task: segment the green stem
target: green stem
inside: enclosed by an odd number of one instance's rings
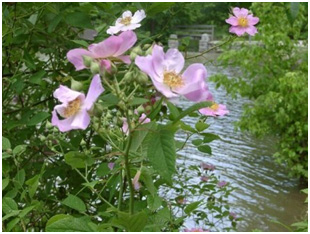
[[[213,50],[226,44],[236,38],[237,37],[229,37],[228,40],[224,41],[224,42],[213,47],[207,50],[206,50],[199,54],[194,56],[188,57],[186,57],[186,59],[190,59],[199,57]]]
[[[121,182],[120,183],[120,188],[118,202],[118,210],[121,211],[121,206],[123,193],[124,185],[123,181],[123,177],[122,168],[120,171]]]
[[[131,179],[130,171],[129,158],[129,152],[132,140],[131,131],[132,131],[131,124],[128,112],[127,110],[126,115],[128,126],[129,131],[127,145],[126,143],[125,153],[124,158],[125,156],[125,165],[126,175],[129,187],[130,193],[130,201],[129,208],[130,214],[133,214],[134,212],[134,190],[133,185]]]

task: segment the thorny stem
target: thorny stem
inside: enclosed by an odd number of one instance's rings
[[[128,112],[127,110],[126,115],[128,126],[128,139],[125,150],[125,165],[126,175],[130,192],[130,199],[129,208],[130,214],[133,214],[134,212],[134,190],[133,185],[131,181],[130,169],[129,162],[129,152],[132,140],[132,136],[131,133],[132,129]]]

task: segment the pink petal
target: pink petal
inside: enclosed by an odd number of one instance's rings
[[[72,129],[80,129],[85,130],[88,126],[90,122],[90,117],[86,109],[81,109],[77,114],[73,116],[73,120],[71,124]]]
[[[124,62],[124,63],[129,64],[131,63],[130,56],[125,55],[121,55],[121,56],[116,57]]]
[[[255,26],[248,26],[246,29],[246,31],[249,35],[254,36],[257,32],[257,30]]]
[[[122,25],[121,30],[121,31],[125,32],[126,31],[131,31],[137,28],[141,27],[141,24],[134,23],[133,25],[132,23],[128,25]]]
[[[54,91],[53,96],[61,102],[63,103],[67,103],[72,101],[79,97],[82,100],[80,101],[84,101],[85,97],[86,96],[82,93],[72,90],[65,86],[61,85],[60,86],[60,87]]]
[[[189,66],[185,71],[182,76],[182,79],[183,77],[185,83],[183,87],[174,90],[178,93],[184,95],[197,91],[198,92],[202,92],[207,75],[207,71],[204,65],[196,63]]]
[[[165,57],[165,59],[163,63],[165,70],[169,71],[173,71],[177,73],[180,73],[182,70],[184,66],[184,62],[185,62],[184,58],[181,52],[180,52],[176,49],[170,49],[166,52]]]
[[[152,121],[148,118],[147,117],[144,113],[140,116],[139,121],[140,122],[143,124],[151,122]]]
[[[116,57],[123,54],[124,53],[128,50],[136,43],[137,39],[137,38],[136,34],[132,31],[128,31],[121,33],[118,37],[120,40],[120,46],[119,44],[117,51],[112,55],[115,57]]]
[[[254,25],[258,23],[259,22],[259,18],[257,17],[253,17],[252,13],[251,15],[248,15],[247,18],[249,25]]]
[[[67,107],[68,106],[66,102],[65,104],[57,105],[54,107],[54,111],[55,109],[56,111],[60,116],[65,117],[65,115],[64,114]]]
[[[231,26],[229,30],[229,32],[234,33],[238,36],[242,36],[245,32],[246,34],[246,29],[245,27],[235,26]]]
[[[90,85],[86,98],[84,102],[84,106],[83,107],[87,109],[85,110],[90,110],[95,102],[102,92],[104,92],[104,89],[101,82],[100,76],[98,74],[93,77],[93,78]]]
[[[132,17],[132,12],[128,10],[126,11],[122,14],[122,18],[131,17]]]
[[[93,44],[93,45],[89,47],[89,49],[93,54],[95,58],[104,58],[113,57],[115,54],[119,49],[123,41],[122,39],[116,36],[110,36],[110,37],[103,41],[97,44]]]
[[[223,116],[229,113],[229,110],[227,110],[226,106],[222,104],[219,104],[219,108],[218,109],[215,113],[216,115]]]
[[[232,25],[233,26],[238,26],[238,18],[234,16],[232,16],[224,21],[228,22],[227,23]]]
[[[105,60],[101,60],[100,63],[101,69],[102,71],[106,70],[107,72],[111,73],[111,64],[110,60],[103,59]]]
[[[242,17],[246,17],[248,14],[248,10],[244,8],[241,8],[241,9],[237,7],[236,6],[233,10],[234,15],[238,18]]]
[[[140,182],[139,184],[139,180],[141,173],[141,172],[142,171],[138,170],[135,176],[132,181],[133,185],[134,185],[134,189],[137,190],[139,190],[141,186]]]
[[[216,116],[215,111],[210,108],[206,107],[208,108],[205,108],[199,109],[199,112],[204,115],[209,116]]]
[[[110,26],[108,30],[107,29],[107,34],[112,34],[110,35],[117,34],[120,30],[121,32],[121,26]]]
[[[208,88],[205,82],[201,84],[203,85],[202,86],[201,91],[196,91],[186,94],[185,97],[191,101],[197,102],[206,101],[213,101],[213,97]]]
[[[158,77],[162,77],[164,70],[163,63],[165,58],[165,54],[162,46],[154,45],[152,52],[153,64],[154,69],[157,74]]]
[[[71,117],[67,119],[59,120],[59,119],[55,110],[52,113],[52,119],[51,121],[52,125],[58,127],[58,128],[61,132],[65,132],[69,131],[73,129],[71,125],[72,121],[73,121],[73,117]]]
[[[129,128],[128,123],[126,118],[123,118],[123,124],[122,128],[123,134],[124,132],[127,136],[129,133],[128,132]]]
[[[171,91],[171,89],[166,85],[161,82],[157,82],[156,80],[152,79],[152,81],[156,89],[160,92],[166,97],[169,98],[175,98],[179,96],[179,95]]]
[[[153,59],[151,55],[149,55],[145,57],[139,56],[137,56],[135,60],[135,63],[139,68],[141,70],[153,79],[158,80],[160,80],[154,68],[153,63]]]
[[[86,68],[83,61],[83,55],[90,56],[88,57],[93,57],[92,53],[84,49],[72,49],[74,50],[70,50],[67,54],[67,58],[75,67],[77,71],[80,70],[84,69]]]

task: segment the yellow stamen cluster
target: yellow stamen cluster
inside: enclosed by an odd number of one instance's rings
[[[131,17],[124,17],[126,18],[122,18],[120,22],[121,24],[126,25],[126,26],[130,24],[132,19]]]
[[[247,18],[241,17],[242,18],[238,18],[238,25],[242,27],[247,27],[248,26],[248,22]]]
[[[214,103],[210,108],[215,111],[218,110],[219,106],[218,104]]]
[[[179,75],[174,72],[164,72],[164,78],[163,80],[164,84],[168,85],[171,88],[176,88],[180,87],[184,85],[184,82],[181,76],[182,75]]]
[[[67,107],[64,111],[64,117],[67,118],[72,116],[76,114],[79,110],[81,105],[81,101],[80,98],[76,98],[76,99],[70,102],[69,103]]]

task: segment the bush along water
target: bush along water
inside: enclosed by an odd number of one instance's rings
[[[207,131],[209,126],[206,122],[207,118],[215,118],[229,113],[225,106],[215,102],[206,82],[207,70],[203,64],[195,63],[184,69],[184,56],[176,49],[165,50],[160,44],[146,44],[145,39],[140,41],[133,30],[138,30],[147,15],[144,10],[125,11],[111,27],[103,26],[93,45],[84,40],[72,40],[78,36],[78,28],[92,27],[90,18],[85,12],[98,9],[86,4],[79,5],[68,3],[74,12],[67,12],[67,6],[62,15],[58,4],[48,3],[28,6],[36,12],[26,12],[15,3],[4,5],[5,24],[12,26],[12,33],[6,27],[4,35],[3,100],[4,104],[2,148],[3,152],[3,231],[10,231],[208,231],[233,230],[240,218],[230,209],[227,198],[233,190],[229,184],[214,175],[214,166],[206,163],[190,167],[198,177],[178,182],[178,177],[186,177],[186,170],[176,165],[177,152],[183,149],[192,135],[199,135],[192,143],[203,153],[211,154],[209,143],[220,138]],[[254,25],[259,21],[245,9],[233,8],[234,15],[227,20],[232,25],[231,32],[239,36],[247,33],[253,35],[257,32]],[[181,97],[193,102],[192,106],[184,110],[173,103]],[[186,115],[197,116],[197,122],[193,128],[182,121]],[[175,141],[174,136],[177,131],[184,131],[188,136],[183,142]],[[196,225],[190,227],[185,223],[190,219]],[[109,7],[104,3],[103,9],[108,11]],[[167,5],[156,5],[162,9]],[[61,41],[59,35],[65,37]],[[59,40],[59,48],[55,43]]]
[[[307,37],[307,4],[299,3],[253,3],[252,10],[260,16],[259,33],[249,41],[235,42],[235,46],[240,48],[228,50],[221,55],[219,59],[220,64],[225,67],[233,66],[238,68],[238,72],[234,76],[229,78],[219,73],[210,79],[216,81],[218,86],[222,85],[235,98],[238,94],[249,98],[254,101],[245,105],[242,120],[236,124],[243,130],[248,130],[261,137],[267,134],[274,134],[278,136],[278,151],[273,155],[276,161],[287,166],[288,174],[307,180],[308,172],[308,101],[308,92]]]

